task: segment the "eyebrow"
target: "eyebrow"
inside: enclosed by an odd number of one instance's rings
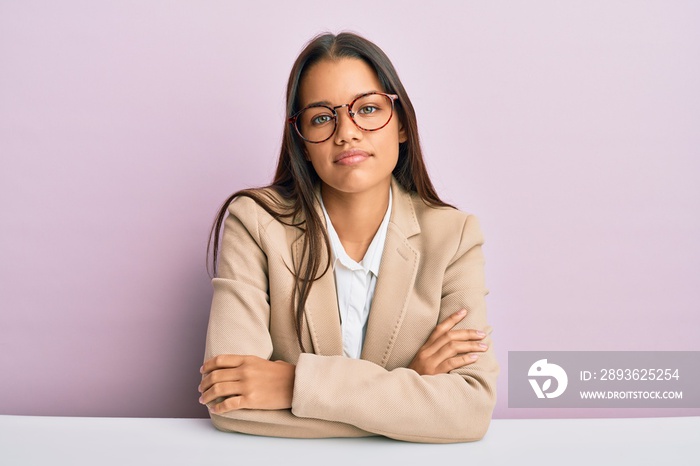
[[[310,103],[302,107],[303,108],[309,107],[312,106],[318,106],[322,105],[326,106],[333,107],[332,103],[326,100],[322,101],[318,101]],[[376,90],[372,89],[374,90],[365,91],[355,94],[348,103],[352,102],[354,100],[360,96],[370,93],[375,92],[383,92],[381,91]],[[345,104],[340,104],[343,105]]]

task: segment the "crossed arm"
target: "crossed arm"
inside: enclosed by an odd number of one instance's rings
[[[220,414],[241,409],[278,410],[292,408],[295,372],[296,366],[283,361],[272,361],[251,355],[224,354],[211,358],[204,363],[199,371],[204,375],[198,390],[202,394],[199,401],[204,404],[211,404],[211,413]],[[450,316],[438,325],[408,367],[420,375],[448,374],[453,369],[474,363],[479,358],[479,353],[487,350],[488,346],[482,341],[486,335],[483,331],[470,329],[452,329],[455,325],[464,319],[468,311],[463,309]]]
[[[408,366],[388,370],[369,361],[304,353],[300,355],[295,366],[283,361],[268,361],[268,339],[262,317],[253,330],[247,322],[240,322],[244,329],[250,329],[244,338],[250,344],[236,343],[236,348],[247,348],[249,344],[259,349],[248,354],[225,354],[227,345],[210,345],[221,349],[206,352],[209,357],[202,367],[201,402],[208,405],[214,424],[221,429],[265,435],[292,437],[342,437],[382,435],[401,440],[441,443],[477,440],[483,436],[488,426],[495,401],[495,380],[498,368],[494,358],[485,317],[481,236],[476,220],[466,220],[456,256],[445,271],[439,323]],[[252,251],[260,250],[260,228],[247,225],[232,212],[231,227],[239,228],[235,244],[250,257]],[[229,279],[214,284],[223,288],[233,285]],[[212,337],[219,341],[229,341],[217,333]],[[466,312],[449,313],[464,307]],[[252,313],[244,312],[243,317],[248,318]]]

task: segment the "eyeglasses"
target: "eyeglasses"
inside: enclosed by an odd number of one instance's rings
[[[336,110],[343,107],[347,107],[348,113],[354,124],[362,131],[376,131],[386,126],[392,118],[394,109],[394,102],[398,99],[398,95],[378,92],[369,92],[359,96],[349,103],[333,107],[322,104],[313,104],[303,108],[288,119],[289,123],[293,125],[296,131],[302,139],[310,143],[321,143],[331,138],[336,131],[338,120],[338,114]]]

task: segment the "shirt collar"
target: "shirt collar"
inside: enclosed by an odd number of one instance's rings
[[[319,199],[326,222],[330,243],[331,243],[332,263],[334,270],[337,262],[352,270],[357,270],[361,268],[371,272],[378,277],[380,264],[392,209],[392,192],[389,188],[389,200],[387,210],[378,230],[368,248],[361,262],[357,264],[346,252],[341,243],[323,202],[322,197],[319,192]]]

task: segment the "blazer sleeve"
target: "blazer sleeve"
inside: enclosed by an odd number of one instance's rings
[[[399,368],[389,371],[369,361],[302,353],[297,364],[291,413],[299,417],[321,419],[349,424],[366,431],[401,440],[435,443],[460,442],[478,440],[484,436],[488,428],[496,399],[496,381],[499,370],[494,354],[491,330],[486,320],[484,272],[482,248],[483,238],[476,218],[468,215],[464,222],[459,245],[444,274],[439,320],[462,308],[467,309],[467,315],[457,328],[482,329],[488,334],[484,341],[489,347],[476,362],[444,374],[423,377],[411,369]]]
[[[220,253],[218,276],[212,280],[214,290],[206,340],[205,360],[220,354],[249,354],[270,360],[273,348],[269,330],[270,311],[268,281],[268,263],[266,254],[262,247],[259,213],[260,209],[252,199],[242,197],[235,200],[229,205],[229,214],[225,221]],[[311,417],[301,418],[294,415],[288,410],[238,410],[219,415],[210,412],[212,423],[219,430],[271,436],[312,438],[323,437],[356,437],[373,435],[354,426],[331,420],[322,420]]]

